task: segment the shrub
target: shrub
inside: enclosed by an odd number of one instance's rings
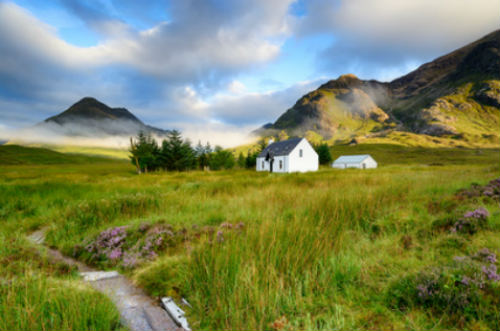
[[[452,233],[459,233],[474,234],[478,232],[478,231],[487,227],[488,222],[489,213],[486,209],[481,207],[474,210],[466,212],[462,217],[453,216],[449,216],[445,218],[437,220],[433,222],[433,228],[442,231],[449,231]]]
[[[473,211],[466,212],[463,217],[458,220],[450,229],[451,232],[459,232],[472,234],[476,233],[480,229],[487,227],[487,220],[489,216],[489,212],[483,208],[479,208]]]
[[[175,233],[170,225],[159,224],[152,226],[143,224],[136,229],[124,226],[107,229],[98,234],[95,238],[87,239],[83,245],[75,246],[75,256],[81,257],[94,264],[115,265],[119,265],[126,268],[132,268],[147,260],[155,258],[160,251],[164,250],[168,247],[174,247],[186,239],[186,231],[181,229]]]
[[[93,238],[88,239],[81,245],[74,246],[73,255],[83,259],[90,263],[106,266],[120,266],[124,268],[134,268],[146,261],[155,259],[160,253],[165,251],[169,248],[177,248],[182,242],[198,240],[203,235],[207,238],[209,242],[224,242],[224,232],[232,232],[240,233],[244,228],[245,224],[241,222],[237,224],[225,223],[220,224],[219,231],[207,231],[207,229],[195,227],[189,232],[186,228],[175,230],[170,224],[158,224],[152,225],[144,223],[135,228],[125,226],[110,228],[103,231]]]
[[[314,147],[318,155],[319,159],[319,163],[323,165],[328,164],[332,161],[332,157],[330,151],[330,149],[326,143],[315,146]]]
[[[456,195],[459,199],[468,199],[481,197],[494,199],[496,200],[500,200],[500,178],[492,180],[484,186],[482,186],[476,183],[473,184],[467,189],[460,190]]]
[[[211,170],[232,169],[234,166],[236,162],[234,156],[230,151],[224,150],[220,147],[216,147],[214,153],[210,154],[208,163]]]
[[[136,275],[137,282],[151,295],[156,297],[167,296],[180,297],[185,295],[183,288],[185,281],[189,276],[188,264],[189,260],[185,257],[175,256],[168,256],[160,259],[154,262]]]
[[[494,325],[500,322],[500,317],[490,313],[491,309],[488,305],[493,301],[498,300],[498,282],[500,278],[497,269],[497,259],[496,254],[487,249],[483,249],[475,254],[467,256],[456,256],[448,265],[424,269],[416,274],[405,277],[393,283],[389,288],[387,294],[387,302],[392,307],[404,310],[413,307],[420,307],[428,309],[435,314],[447,313],[452,318],[478,319],[486,314]]]

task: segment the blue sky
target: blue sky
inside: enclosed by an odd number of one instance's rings
[[[267,122],[272,122],[301,96],[328,80],[346,73],[355,73],[359,78],[390,80],[411,71],[422,64],[468,43],[498,28],[498,15],[500,4],[497,0],[263,0],[160,0],[154,1],[104,0],[0,1],[0,131],[29,126],[64,110],[84,96],[93,96],[109,105],[126,107],[147,123],[164,128],[177,128],[196,138],[208,140],[225,133],[232,139]]]

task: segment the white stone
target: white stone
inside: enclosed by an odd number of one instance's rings
[[[120,274],[116,271],[108,271],[110,272],[102,271],[96,271],[94,272],[80,272],[80,275],[85,279],[83,280],[91,282],[96,281],[98,281],[104,279],[112,278],[120,276],[118,275]]]
[[[187,331],[191,331],[187,320],[185,316],[185,313],[180,307],[179,308],[171,297],[165,297],[160,300],[161,301],[164,307],[175,322],[180,326]]]

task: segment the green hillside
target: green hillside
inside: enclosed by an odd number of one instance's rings
[[[276,135],[283,130],[290,136],[307,136],[309,132],[314,132],[332,144],[342,144],[353,140],[374,143],[395,143],[405,145],[436,146],[493,147],[500,146],[500,29],[473,43],[423,65],[411,73],[387,83],[372,80],[368,81],[359,79],[353,75],[344,75],[335,80],[331,80],[298,100],[295,105],[279,117],[274,124],[268,125],[256,131],[261,136]],[[412,139],[405,139],[406,135]]]
[[[2,145],[0,148],[0,165],[38,165],[61,164],[80,164],[104,162],[121,162],[105,158],[81,155],[69,154],[60,153],[46,148],[42,148],[28,147],[16,145]]]

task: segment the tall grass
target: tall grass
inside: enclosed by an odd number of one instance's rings
[[[119,314],[110,300],[73,277],[75,269],[65,264],[54,260],[42,250],[35,248],[20,233],[5,233],[3,227],[0,233],[0,285],[0,330],[115,330],[120,329]]]
[[[114,305],[101,294],[74,281],[66,281],[37,277],[23,277],[0,282],[0,330],[115,330],[120,329],[119,314]]]
[[[339,146],[339,153],[372,151],[382,166],[378,169],[363,171],[322,169],[315,173],[281,175],[243,171],[135,174],[131,165],[115,162],[85,165],[0,167],[0,233],[7,239],[13,232],[20,235],[39,227],[47,227],[47,242],[70,255],[75,247],[111,227],[129,225],[129,230],[139,229],[142,223],[168,223],[177,231],[195,232],[207,227],[214,231],[213,238],[189,240],[134,269],[125,271],[153,296],[184,296],[194,307],[188,311],[190,322],[196,329],[216,330],[225,329],[421,329],[450,327],[440,320],[417,309],[407,312],[393,311],[384,300],[385,288],[397,279],[431,265],[438,264],[464,251],[473,251],[483,247],[500,250],[497,238],[500,210],[497,206],[487,206],[493,216],[490,229],[467,239],[448,234],[437,234],[432,231],[432,222],[455,209],[459,203],[449,199],[457,190],[474,182],[483,182],[499,175],[498,150],[431,150],[381,146],[360,146],[352,150]],[[37,256],[21,249],[4,249],[0,246],[1,269],[12,279],[26,271],[52,277],[50,281],[39,283],[40,291],[52,292],[53,277],[66,277],[63,270],[47,268],[49,263],[33,263]],[[220,223],[245,224],[242,231],[225,230]],[[69,292],[81,293],[72,285],[64,288]],[[23,307],[23,300],[11,301],[14,306]],[[20,240],[8,243],[18,248],[23,244]],[[57,302],[57,297],[47,296],[47,302]],[[458,207],[464,210],[470,206],[463,202]]]

